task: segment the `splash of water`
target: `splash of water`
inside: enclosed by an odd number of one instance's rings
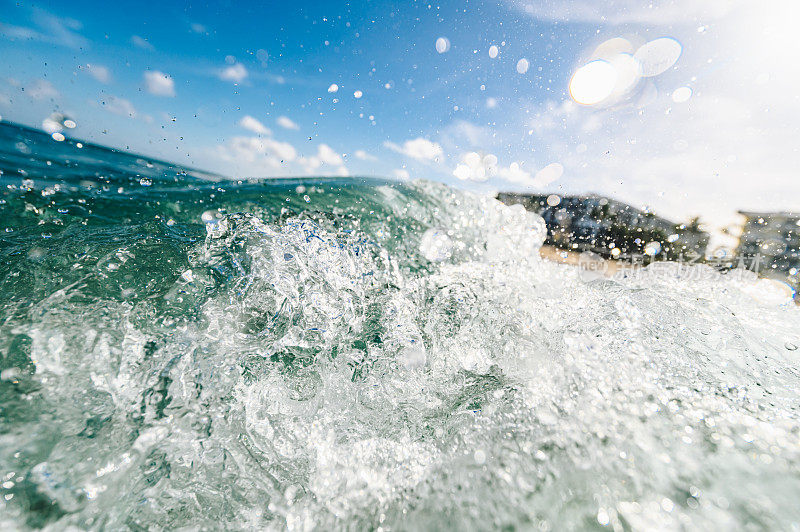
[[[0,523],[6,528],[146,529],[156,527],[310,530],[336,528],[570,528],[665,529],[726,527],[790,528],[800,522],[800,420],[798,416],[800,313],[789,300],[769,296],[747,271],[723,275],[707,267],[659,263],[629,275],[608,279],[538,258],[545,231],[541,218],[520,208],[422,181],[405,186],[344,181],[223,184],[159,180],[139,186],[138,175],[107,187],[63,184],[59,191],[33,181],[4,191],[5,229],[2,271],[0,489]]]

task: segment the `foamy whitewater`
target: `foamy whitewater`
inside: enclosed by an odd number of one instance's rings
[[[211,182],[164,165],[66,141],[55,148],[29,131],[4,129],[0,285],[0,529],[159,529],[544,529],[797,529],[800,525],[800,312],[785,293],[745,270],[722,274],[707,266],[661,263],[610,278],[539,259],[546,230],[541,217],[517,207],[424,181],[402,184],[360,180]]]

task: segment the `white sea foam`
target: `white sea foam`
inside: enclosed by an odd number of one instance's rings
[[[387,187],[379,193],[395,221],[377,232],[364,221],[343,229],[337,218],[291,216],[272,222],[253,215],[226,215],[206,225],[207,239],[192,252],[190,275],[180,276],[164,303],[185,309],[198,302],[195,319],[174,321],[168,312],[153,320],[124,303],[108,304],[106,311],[81,309],[52,300],[29,330],[43,388],[78,414],[74,427],[59,421],[64,438],[42,456],[31,483],[65,511],[57,526],[82,526],[87,518],[108,529],[155,522],[162,526],[292,529],[369,528],[497,528],[508,526],[571,529],[602,525],[623,529],[735,528],[745,522],[764,528],[789,528],[800,519],[800,452],[798,415],[800,312],[789,299],[768,297],[756,277],[740,272],[725,276],[708,267],[660,263],[623,277],[584,276],[578,267],[545,262],[537,256],[545,235],[542,219],[522,209],[428,183],[418,183],[403,191]],[[78,439],[88,417],[114,423],[102,442]],[[42,445],[30,434],[23,442],[0,438],[3,456],[11,446]]]

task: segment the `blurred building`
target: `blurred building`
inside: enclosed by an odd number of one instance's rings
[[[784,212],[772,213],[738,211],[744,218],[742,231],[736,251],[736,257],[750,269],[762,275],[790,283],[797,290],[800,273],[800,213],[788,213]]]
[[[630,260],[636,260],[646,257],[674,260],[703,260],[709,240],[709,234],[700,230],[697,218],[689,224],[678,224],[618,201],[597,195],[579,196],[569,196],[510,193],[499,193],[498,199],[507,204],[521,204],[528,210],[538,213],[546,222],[548,233],[545,243],[564,249],[593,252],[605,257]]]

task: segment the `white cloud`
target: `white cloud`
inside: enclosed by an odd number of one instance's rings
[[[277,120],[277,124],[282,127],[286,129],[295,130],[300,130],[299,125],[297,124],[289,118],[285,116],[280,116]]]
[[[249,171],[262,175],[266,171],[285,168],[286,163],[290,163],[296,160],[297,152],[291,144],[275,140],[270,138],[237,136],[227,143],[217,147],[217,155],[225,161],[234,163],[239,167],[246,167]]]
[[[136,47],[148,51],[154,51],[155,49],[153,45],[146,39],[142,37],[134,34],[131,38],[131,43]]]
[[[725,16],[734,5],[743,3],[743,0],[656,0],[649,2],[643,2],[639,0],[573,0],[569,2],[558,0],[509,0],[510,4],[534,18],[545,21],[562,21],[574,23],[578,22],[604,24],[640,24],[666,26],[677,24],[696,24],[700,20],[710,21]]]
[[[110,96],[101,101],[101,106],[106,110],[112,113],[133,118],[135,118],[137,114],[136,110],[133,105],[129,100],[112,96]]]
[[[441,145],[431,141],[422,137],[405,141],[402,146],[396,144],[389,141],[384,142],[384,146],[394,151],[420,161],[431,161],[443,156],[443,151]]]
[[[498,167],[496,175],[500,178],[506,181],[514,183],[528,187],[535,186],[530,173],[525,170],[518,162],[513,162],[507,167]]]
[[[255,118],[249,115],[246,115],[239,120],[238,125],[243,128],[253,132],[260,135],[268,135],[272,132],[262,123]]]
[[[219,71],[218,76],[221,80],[228,81],[235,83],[240,83],[249,76],[247,69],[240,63],[235,63],[237,64],[230,65]]]
[[[323,143],[318,146],[317,153],[311,156],[298,158],[298,163],[305,174],[318,173],[322,169],[322,174],[330,175],[329,168],[336,167],[335,175],[348,175],[348,171],[344,166],[344,161],[341,155],[334,150],[329,145]]]
[[[400,180],[406,180],[410,179],[410,173],[405,169],[394,169],[393,173],[395,177],[396,178]]]
[[[147,71],[144,73],[145,85],[148,92],[157,96],[174,97],[175,95],[174,80],[169,75],[159,71]]]
[[[73,48],[79,48],[87,45],[87,40],[77,32],[82,29],[82,24],[75,19],[58,17],[47,13],[40,12],[34,17],[40,25],[51,35],[53,36],[54,40],[66,46]]]
[[[331,147],[326,144],[320,144],[318,148],[318,152],[317,156],[321,160],[323,164],[336,165],[343,165],[343,160],[340,154],[334,151]]]
[[[465,120],[455,120],[443,129],[440,134],[439,141],[443,149],[447,153],[451,153],[469,150],[476,150],[486,149],[495,150],[506,144],[502,140],[494,129],[484,126],[480,126]]]
[[[88,64],[87,63],[86,68],[90,75],[96,80],[102,83],[106,84],[110,82],[111,78],[111,74],[109,69],[105,66]]]
[[[51,42],[43,34],[38,31],[31,28],[2,23],[0,23],[0,36],[10,40],[37,40]]]
[[[354,155],[357,159],[365,161],[376,161],[377,159],[378,158],[370,154],[363,150],[355,150]]]
[[[27,87],[26,92],[30,97],[36,100],[54,99],[60,96],[59,92],[51,82],[43,79],[39,79],[34,81],[31,85]]]
[[[31,15],[35,28],[11,25],[0,22],[0,37],[12,40],[28,41],[33,40],[75,49],[86,46],[88,42],[83,36],[78,33],[82,28],[82,24],[74,19],[57,17],[43,10],[34,8]]]

